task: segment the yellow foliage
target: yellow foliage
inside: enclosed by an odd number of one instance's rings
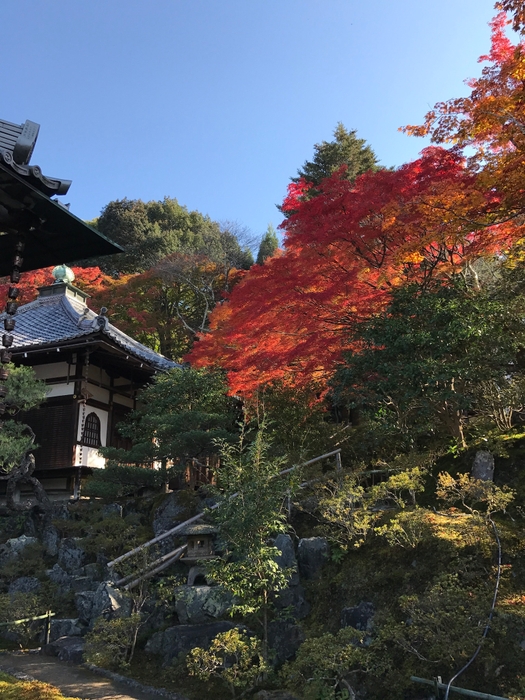
[[[70,697],[63,696],[57,688],[48,684],[37,681],[21,681],[4,673],[0,673],[0,697],[3,700],[81,700],[77,697]]]

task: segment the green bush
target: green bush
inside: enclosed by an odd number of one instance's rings
[[[114,670],[123,670],[128,669],[133,656],[138,632],[141,622],[141,617],[139,613],[133,613],[129,618],[120,618],[108,621],[103,618],[98,618],[92,630],[86,637],[86,645],[84,653],[84,660],[97,666]]]
[[[39,576],[45,572],[44,549],[42,545],[38,541],[27,545],[20,554],[2,566],[2,580],[5,582],[10,582],[17,578],[24,576]]]
[[[11,594],[0,594],[0,622],[7,623],[44,614],[48,608],[48,604],[44,596],[36,593],[20,593]],[[16,633],[20,644],[25,647],[29,646],[34,639],[37,633],[42,630],[43,621],[34,621],[17,624],[11,624],[4,627],[0,628],[0,633],[5,630],[12,633]]]
[[[319,637],[309,639],[303,643],[298,652],[295,662],[286,664],[281,671],[281,675],[287,687],[300,693],[305,700],[343,700],[344,698],[355,697],[352,685],[354,677],[373,671],[380,674],[382,670],[379,665],[374,666],[370,649],[364,643],[366,634],[347,626],[334,635],[327,633]]]
[[[233,698],[237,697],[237,691],[247,692],[258,685],[269,669],[263,657],[263,650],[261,641],[255,637],[249,636],[245,631],[235,628],[228,631],[218,634],[213,640],[208,650],[197,647],[190,651],[186,661],[189,674],[207,682],[214,677],[218,678],[228,686]]]

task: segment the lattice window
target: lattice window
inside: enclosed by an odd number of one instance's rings
[[[96,413],[92,412],[86,416],[83,435],[82,443],[87,446],[96,447],[101,447],[101,427],[100,420]]]

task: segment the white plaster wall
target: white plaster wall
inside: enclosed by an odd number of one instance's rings
[[[97,448],[82,446],[82,461],[80,461],[81,445],[75,445],[75,466],[87,466],[95,468],[105,468],[105,459],[98,452]]]
[[[107,390],[92,384],[88,383],[87,389],[94,399],[107,404],[109,403],[110,396],[110,392]]]
[[[90,365],[88,372],[88,379],[92,379],[97,382],[108,385],[110,384],[110,378],[106,371],[100,367],[94,365]]]
[[[52,385],[47,388],[46,393],[46,397],[49,398],[60,396],[74,395],[74,383],[66,384],[65,382],[60,384]]]
[[[68,370],[68,362],[56,362],[51,364],[38,365],[34,367],[35,373],[38,379],[44,379],[67,376]],[[75,366],[72,366],[69,374],[74,375],[75,370]]]

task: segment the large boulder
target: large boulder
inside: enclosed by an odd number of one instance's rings
[[[154,535],[158,536],[166,532],[184,521],[189,517],[187,504],[181,503],[181,497],[179,492],[173,492],[165,497],[162,503],[154,513],[152,525]],[[159,551],[163,554],[170,553],[176,546],[179,538],[174,536],[166,538],[159,543]]]
[[[219,618],[225,614],[232,605],[232,597],[227,593],[218,587],[204,586],[179,586],[175,592],[175,607],[177,615],[181,624],[202,624]]]
[[[71,574],[78,575],[85,562],[86,556],[85,552],[79,543],[79,538],[66,538],[61,541],[58,548],[58,563],[67,573]]]
[[[0,546],[0,566],[12,561],[22,554],[25,548],[30,545],[37,544],[39,540],[35,537],[29,537],[25,535],[21,535],[20,537],[10,539],[4,544]]]
[[[235,626],[232,622],[226,621],[219,621],[200,625],[179,625],[168,628],[164,631],[155,633],[148,641],[145,648],[146,652],[157,655],[162,656],[162,661],[164,666],[168,666],[182,652],[186,653],[196,647],[208,648],[213,638],[218,634],[234,628]]]
[[[99,582],[95,581],[89,576],[72,576],[71,579],[71,587],[74,592],[89,591],[94,591],[98,588]]]
[[[68,592],[72,587],[72,578],[57,562],[51,569],[46,572],[49,579],[58,586],[61,590],[61,592]]]
[[[85,644],[85,640],[79,636],[67,637],[62,637],[46,645],[42,649],[42,653],[52,656],[56,656],[61,661],[76,663],[82,663]]]
[[[290,535],[281,533],[276,538],[274,542],[275,547],[280,551],[280,555],[275,560],[282,569],[292,569],[293,571],[289,582],[291,586],[299,583],[299,576],[297,568],[297,562],[294,545]]]
[[[30,510],[25,512],[25,520],[23,526],[23,534],[30,537],[40,537],[44,529],[51,524],[51,515],[48,511],[43,511],[37,506],[30,508]]]
[[[119,589],[115,588],[110,582],[105,581],[99,584],[93,595],[92,603],[91,616],[92,621],[101,616],[107,619],[113,619],[119,617],[128,617],[131,611],[131,603],[130,599],[124,596]]]
[[[71,520],[71,514],[67,503],[62,503],[56,502],[58,503],[53,504],[52,511],[52,518],[58,520]]]
[[[95,591],[83,591],[75,594],[75,606],[80,619],[84,623],[88,625],[92,618],[93,604],[95,595]]]
[[[273,656],[272,661],[275,666],[280,666],[285,662],[293,659],[305,638],[304,632],[300,626],[291,622],[279,620],[271,621],[268,627],[268,644]]]
[[[181,504],[178,492],[174,492],[166,496],[161,505],[156,510],[153,517],[153,521],[152,525],[155,536],[164,533],[186,519],[187,513],[187,505]]]
[[[10,596],[20,593],[26,594],[27,593],[36,593],[41,589],[41,584],[39,580],[35,577],[23,576],[12,581],[8,588],[8,592]]]
[[[484,481],[493,481],[494,469],[494,457],[489,451],[479,450],[475,455],[472,468],[472,478]]]
[[[343,608],[341,615],[341,627],[352,627],[360,631],[368,632],[372,629],[373,623],[373,619],[375,612],[375,606],[370,602],[362,601],[356,606]]]
[[[309,538],[304,538],[299,541],[298,548],[298,558],[299,570],[301,577],[307,580],[317,578],[320,574],[321,569],[325,563],[328,555],[328,547],[327,540],[322,537],[313,537]]]
[[[78,618],[65,618],[63,619],[51,618],[50,625],[50,643],[64,637],[74,637],[81,636],[86,628],[81,623]],[[44,642],[45,630],[42,633],[42,642]]]
[[[46,554],[53,557],[58,554],[58,549],[60,541],[60,537],[57,529],[53,524],[48,524],[43,530],[41,534],[41,540],[45,550]]]
[[[277,610],[286,610],[287,614],[297,620],[304,619],[310,612],[310,605],[306,600],[304,588],[300,583],[295,585],[290,585],[272,597],[273,603]]]

